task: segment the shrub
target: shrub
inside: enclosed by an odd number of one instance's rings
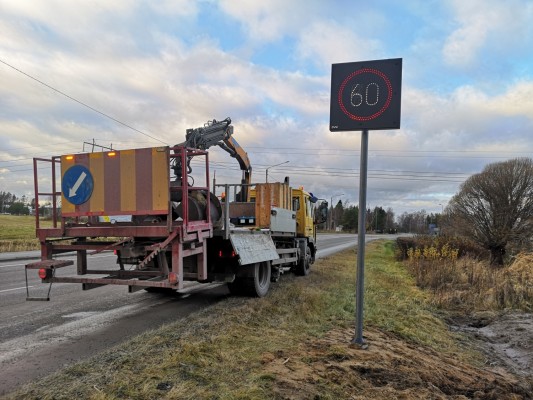
[[[445,309],[474,311],[479,310],[501,310],[507,308],[513,308],[529,311],[533,310],[533,253],[522,253],[516,257],[511,265],[500,269],[495,269],[490,267],[487,260],[482,260],[468,255],[461,255],[461,250],[453,245],[462,242],[445,242],[442,237],[431,242],[425,238],[402,238],[401,245],[405,247],[408,242],[413,243],[412,247],[407,247],[405,261],[410,272],[415,278],[418,286],[432,291],[434,304]],[[467,245],[462,251],[466,254]]]
[[[397,244],[397,258],[400,260],[406,260],[408,257],[408,250],[411,248],[416,249],[433,248],[442,253],[442,246],[448,246],[448,248],[457,250],[457,257],[463,257],[468,256],[477,259],[484,259],[487,257],[486,250],[475,243],[463,237],[449,236],[416,235],[418,236],[406,237],[399,237],[396,242]]]

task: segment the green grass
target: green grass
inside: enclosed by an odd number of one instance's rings
[[[33,216],[0,215],[0,240],[9,240],[20,239],[27,240],[35,238],[35,217]]]
[[[0,215],[0,252],[24,251],[29,250],[35,250],[40,249],[39,242],[36,238],[35,223],[35,216]],[[52,226],[52,221],[40,221],[42,227],[47,227]]]
[[[354,325],[355,271],[356,253],[352,250],[321,260],[314,265],[309,277],[283,276],[266,298],[258,299],[231,297],[183,320],[146,333],[89,360],[70,367],[52,376],[32,384],[9,396],[11,398],[68,399],[77,398],[100,399],[216,399],[270,399],[275,397],[272,385],[275,377],[263,372],[263,357],[267,354],[287,355],[299,344],[318,337],[335,328],[346,328]],[[454,338],[445,325],[435,316],[426,296],[415,285],[400,263],[394,260],[392,242],[374,242],[367,247],[366,268],[365,326],[378,327],[417,344],[429,346],[440,353],[459,354],[460,350]],[[326,398],[336,398],[339,388],[333,383],[321,382],[320,390]],[[171,383],[170,391],[158,390],[157,385]],[[338,352],[340,356],[349,343],[338,343]]]
[[[368,256],[366,262],[368,279],[365,279],[366,288],[365,293],[365,314],[367,322],[379,327],[398,334],[403,337],[439,350],[446,349],[453,351],[455,347],[455,340],[449,335],[445,323],[435,316],[434,309],[429,305],[431,301],[430,296],[416,286],[416,281],[402,265],[393,261],[395,257],[395,250],[393,242],[387,242],[381,245],[381,251],[372,251]]]

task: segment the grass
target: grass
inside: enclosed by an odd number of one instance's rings
[[[0,215],[0,253],[5,252],[36,250],[40,249],[40,245],[38,239],[36,238],[35,223],[35,216]],[[42,227],[52,227],[52,221],[48,220],[41,220],[40,223]]]
[[[369,277],[366,281],[365,304],[366,321],[376,326],[398,334],[402,337],[431,347],[438,350],[444,350],[455,351],[455,340],[448,334],[446,324],[435,316],[430,306],[430,296],[418,288],[415,280],[409,272],[398,263],[393,262],[395,255],[395,248],[392,242],[381,243],[381,251],[373,251],[367,261]]]
[[[353,249],[318,261],[307,278],[285,275],[264,299],[231,297],[183,320],[139,336],[85,362],[74,365],[40,381],[29,385],[7,397],[17,399],[69,399],[76,398],[99,399],[268,399],[275,398],[273,387],[274,376],[262,371],[264,358],[270,354],[282,355],[291,353],[291,349],[309,339],[321,337],[334,328],[346,328],[354,325],[355,272],[356,256]],[[378,327],[417,344],[431,346],[435,351],[456,355],[461,352],[454,338],[443,322],[435,316],[427,295],[417,288],[415,280],[394,257],[393,242],[374,242],[367,246],[366,259],[365,326]],[[323,398],[337,398],[338,389],[333,382],[322,382],[318,388]],[[339,343],[336,357],[341,357],[349,343]]]

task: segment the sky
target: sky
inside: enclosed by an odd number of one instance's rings
[[[33,158],[92,151],[91,143],[121,149],[173,145],[185,139],[185,129],[200,127],[210,120],[231,117],[235,138],[248,153],[253,168],[253,182],[264,182],[267,167],[270,182],[289,176],[292,186],[302,186],[317,197],[354,206],[358,204],[361,131],[329,132],[332,64],[402,57],[401,129],[369,131],[367,207],[392,208],[396,214],[422,210],[440,213],[465,180],[491,163],[533,155],[533,2],[529,0],[343,0],[339,1],[299,0],[208,0],[138,1],[134,0],[48,1],[0,0],[0,190],[33,198]],[[238,181],[240,174],[238,163],[220,148],[210,149],[211,175],[216,174],[217,183]],[[38,173],[45,184],[47,168]]]

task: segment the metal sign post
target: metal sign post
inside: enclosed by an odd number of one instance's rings
[[[367,184],[368,150],[368,145],[369,131],[363,129],[361,139],[360,174],[359,206],[358,221],[358,239],[357,258],[356,281],[356,319],[355,336],[352,343],[362,347],[365,346],[363,335],[363,314],[364,292],[364,269],[365,247],[366,225],[366,206]]]
[[[363,349],[367,348],[363,336],[364,284],[364,268],[365,246],[368,151],[369,130],[390,129],[399,129],[401,113],[401,85],[402,59],[391,59],[337,64],[332,65],[331,99],[330,108],[330,131],[349,131],[362,130],[361,144],[358,231],[358,241],[356,283],[356,324],[355,335],[352,343]]]

